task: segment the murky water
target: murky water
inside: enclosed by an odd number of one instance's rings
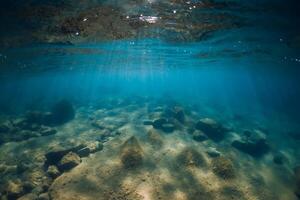
[[[183,1],[179,0],[153,1],[68,1],[18,1],[5,3],[0,10],[0,67],[0,199],[45,199],[66,200],[75,199],[134,200],[138,199],[151,200],[162,199],[191,200],[210,199],[225,200],[229,199],[296,200],[300,194],[299,139],[300,85],[299,76],[300,57],[299,50],[300,44],[297,12],[300,4],[295,1],[263,1],[259,2],[237,1]]]

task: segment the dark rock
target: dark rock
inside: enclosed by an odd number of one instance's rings
[[[144,120],[143,123],[143,125],[153,125],[153,124],[152,120]]]
[[[126,141],[121,148],[121,160],[124,167],[124,168],[129,169],[133,169],[138,167],[142,165],[143,161],[143,151],[137,139],[133,136]]]
[[[70,152],[64,156],[63,157],[58,164],[58,168],[62,171],[66,171],[71,169],[75,167],[81,163],[81,159],[77,154],[73,152]]]
[[[193,139],[198,142],[201,142],[206,140],[209,138],[201,131],[197,130],[193,132]]]
[[[174,118],[178,120],[179,122],[184,123],[185,121],[185,115],[183,109],[179,107],[175,107],[174,110]]]
[[[200,130],[208,136],[208,138],[209,138],[216,142],[220,141],[224,138],[226,130],[222,126],[212,119],[208,118],[206,118],[199,120],[196,124],[196,129]]]
[[[168,123],[167,119],[163,118],[159,118],[159,119],[154,120],[152,125],[154,125],[152,126],[156,129],[162,129],[162,125]]]
[[[177,157],[177,164],[178,162],[180,166],[181,165],[185,167],[202,167],[206,166],[206,163],[201,153],[200,153],[196,150],[193,148],[192,148],[188,147],[190,148],[185,148]]]
[[[162,124],[162,127],[161,128],[164,132],[169,133],[173,132],[175,130],[175,126],[174,125],[170,123],[165,123],[167,124]]]
[[[50,165],[47,170],[47,174],[52,178],[54,179],[58,177],[58,175],[59,177],[61,173],[60,172],[56,166],[54,165]]]
[[[75,111],[72,104],[68,101],[67,100],[63,100],[55,104],[51,111],[52,116],[51,117],[51,123],[55,124],[56,125],[60,125],[65,123],[71,120],[75,117]]]
[[[233,164],[228,158],[222,157],[216,157],[218,158],[214,158],[214,160],[212,162],[212,169],[214,173],[218,176],[223,179],[231,179],[235,177],[235,173],[234,169]]]
[[[10,131],[10,126],[8,124],[4,123],[3,122],[0,126],[0,133],[6,133]]]
[[[66,149],[52,151],[45,154],[46,160],[46,161],[45,165],[47,166],[52,165],[56,165],[62,158],[64,156],[70,152],[72,152],[70,151],[76,152],[81,149],[85,147],[87,147],[83,144],[70,148],[66,148]]]
[[[23,188],[25,193],[28,193],[32,191],[35,187],[35,185],[31,182],[29,181],[25,181],[23,184]]]
[[[287,160],[284,156],[284,155],[280,153],[281,154],[278,154],[274,155],[273,160],[274,163],[278,165],[283,165],[286,160]]]
[[[232,143],[232,146],[243,152],[255,157],[259,157],[263,155],[269,151],[269,147],[266,142],[265,140],[261,140],[256,142],[246,141],[239,141],[237,140]]]

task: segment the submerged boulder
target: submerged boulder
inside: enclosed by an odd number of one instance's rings
[[[168,133],[170,133],[174,131],[175,130],[175,126],[174,125],[170,123],[165,123],[167,124],[163,124],[161,129],[165,132]]]
[[[200,142],[207,140],[208,138],[202,131],[198,130],[197,130],[195,131],[194,131],[192,136],[195,141]]]
[[[80,157],[86,157],[93,153],[98,152],[96,151],[101,151],[103,148],[103,144],[101,142],[97,141],[93,142],[91,142],[86,144],[86,146],[80,149],[76,152]]]
[[[235,173],[232,161],[229,159],[221,156],[216,158],[212,161],[212,169],[214,173],[218,176],[223,179],[231,179],[235,177]]]
[[[260,157],[269,152],[270,148],[268,144],[267,145],[266,137],[263,133],[259,131],[254,131],[256,132],[251,132],[246,135],[246,137],[242,137],[241,139],[233,141],[232,144],[232,146],[241,151],[255,157]]]
[[[155,129],[162,129],[163,124],[164,124],[168,123],[167,119],[163,118],[158,118],[160,119],[155,119],[152,124]]]
[[[60,161],[58,164],[58,168],[62,171],[66,171],[71,169],[75,167],[81,163],[81,159],[77,154],[73,152],[70,152],[64,156]]]
[[[136,137],[133,136],[127,140],[123,145],[121,148],[121,161],[124,167],[125,168],[129,169],[136,168],[142,165],[143,161],[143,151]]]
[[[75,117],[75,111],[73,106],[69,101],[65,100],[62,100],[55,104],[51,111],[51,123],[55,124],[56,125],[60,125],[65,123],[71,120]]]
[[[196,123],[196,129],[200,130],[201,131],[206,134],[208,138],[212,139],[212,140],[217,142],[222,140],[224,138],[226,130],[225,128],[214,120],[209,118],[205,118],[200,120]]]
[[[177,157],[177,163],[179,163],[179,165],[186,167],[201,167],[206,166],[206,163],[201,153],[200,153],[196,150],[193,148],[187,147],[189,148],[186,148],[182,151],[181,151]]]

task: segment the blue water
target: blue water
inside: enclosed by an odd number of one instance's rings
[[[194,11],[199,14],[190,19],[197,24],[212,21],[221,24],[228,21],[235,25],[208,32],[200,37],[192,32],[190,21],[175,21],[185,28],[170,25],[173,20],[168,11],[155,10],[145,2],[125,2],[105,1],[81,2],[77,12],[89,5],[112,5],[122,9],[122,15],[143,20],[142,12],[147,16],[167,14],[169,30],[159,26],[149,30],[147,25],[135,35],[116,39],[101,35],[104,30],[93,32],[94,24],[87,26],[88,34],[84,36],[85,27],[69,34],[67,39],[47,27],[53,21],[38,20],[44,15],[32,11],[34,18],[26,21],[26,15],[16,14],[26,8],[26,2],[19,1],[14,4],[9,3],[0,9],[0,38],[0,147],[0,197],[4,199],[15,199],[30,194],[36,197],[44,194],[51,199],[71,199],[74,191],[81,199],[98,199],[91,194],[100,195],[102,199],[109,200],[124,193],[111,184],[115,179],[134,180],[128,187],[131,192],[125,199],[140,199],[129,195],[137,193],[145,199],[197,199],[199,191],[195,185],[189,190],[183,189],[195,182],[205,185],[204,199],[271,199],[296,200],[300,195],[299,162],[300,108],[300,69],[298,3],[294,1],[284,3],[280,1],[240,2],[206,1],[215,6]],[[104,143],[104,150],[90,153],[89,157],[83,156],[81,163],[70,171],[70,181],[61,164],[54,162],[61,173],[57,179],[48,173],[47,155],[55,149],[67,149],[71,143],[96,142]],[[121,156],[120,162],[124,162],[122,151],[129,136],[135,136],[143,152],[143,164],[136,167],[133,159],[133,169],[114,167],[115,155]],[[174,156],[184,148],[194,148],[203,155],[209,167],[181,166],[180,160],[173,163]],[[217,149],[223,157],[231,160],[238,176],[224,184],[224,174],[216,172],[214,164],[218,159],[205,152],[211,148]],[[197,121],[207,117],[218,122],[226,135],[219,142],[210,136],[207,129],[197,128]],[[239,148],[234,145],[233,141],[252,142],[248,132],[254,135],[263,133],[262,141],[268,143],[268,149],[265,153],[263,146]],[[149,148],[146,137],[149,130],[157,131],[162,138],[165,149]],[[176,127],[171,131],[155,127],[154,121],[166,117],[168,122]],[[191,1],[179,5],[175,3],[163,8],[176,15],[180,8],[200,1]],[[183,109],[186,121],[182,122],[167,112],[177,108]],[[29,190],[23,182],[31,181],[29,174],[38,171],[37,180]],[[69,103],[76,114],[61,123],[55,124],[52,119],[57,122],[68,113]],[[203,13],[214,14],[227,14],[233,18],[201,18]],[[84,170],[91,187],[79,190],[79,184],[85,183],[81,175]],[[62,100],[69,102],[58,115],[54,115],[56,106]],[[195,133],[198,129],[208,136],[203,143],[195,139]],[[64,4],[58,6],[68,8],[59,12],[73,13],[74,5]],[[38,187],[42,177],[49,180],[42,192]],[[58,132],[47,136],[40,133],[45,127]],[[98,163],[106,161],[112,177],[104,173],[105,169]],[[43,113],[34,122],[27,114],[34,112]],[[144,184],[137,183],[144,172],[150,173]],[[58,2],[33,2],[32,6],[55,4]],[[50,120],[40,122],[47,112],[53,112]],[[21,187],[21,191],[11,191],[11,182]],[[119,31],[111,21],[113,33]],[[128,139],[130,145],[135,145],[135,140]],[[29,136],[18,138],[25,131]],[[166,169],[173,177],[163,174]],[[106,190],[113,190],[108,198]],[[186,155],[192,164],[196,161]],[[149,119],[153,125],[144,124]],[[155,183],[158,177],[165,177]],[[101,183],[101,178],[109,182]],[[21,126],[19,120],[27,125]],[[34,159],[42,155],[43,159]],[[189,29],[187,36],[184,29]],[[31,136],[39,131],[38,136]],[[97,177],[98,182],[90,177]],[[17,8],[14,14],[13,5]],[[121,20],[116,16],[115,21]]]

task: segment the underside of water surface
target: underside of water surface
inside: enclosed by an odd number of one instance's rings
[[[95,0],[18,0],[1,2],[0,13],[0,200],[226,200],[300,200],[300,37],[299,18],[300,3],[296,1],[265,0],[257,1],[235,0]]]

